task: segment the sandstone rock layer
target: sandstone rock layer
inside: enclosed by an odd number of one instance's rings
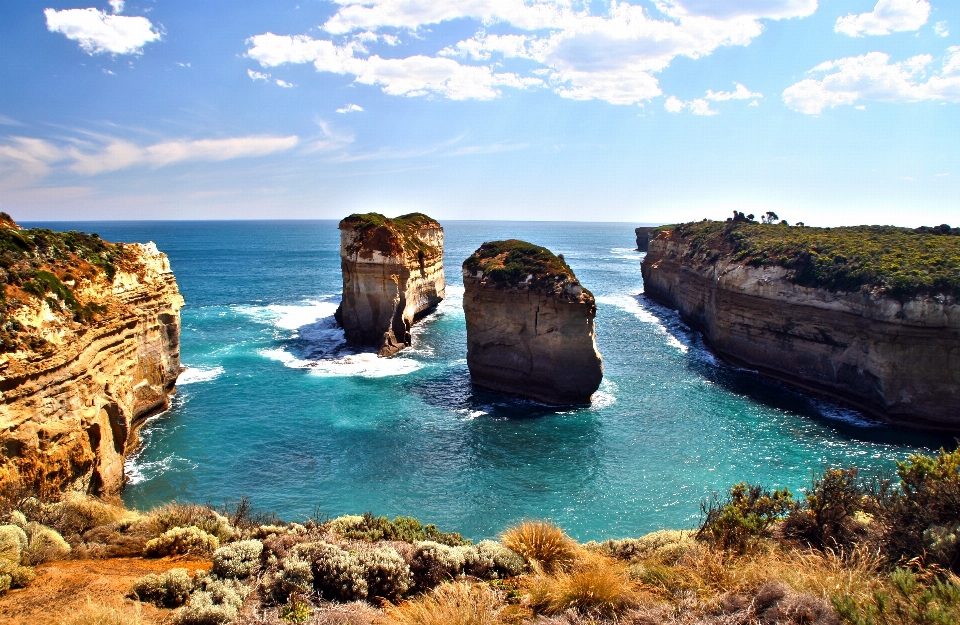
[[[851,293],[801,286],[792,282],[786,269],[776,266],[749,266],[735,261],[730,249],[692,250],[690,242],[667,230],[650,242],[648,253],[642,264],[645,294],[677,310],[686,321],[703,332],[709,345],[723,358],[809,391],[838,400],[888,422],[921,428],[960,431],[960,305],[950,296],[916,296],[902,301],[866,290]]]
[[[374,213],[361,215],[352,215],[340,222],[341,240],[341,265],[343,277],[343,297],[336,314],[337,321],[344,330],[348,344],[357,347],[374,347],[381,357],[391,356],[411,344],[411,326],[436,307],[445,296],[445,280],[443,268],[443,229],[437,221],[418,213],[405,215],[391,220]]]
[[[166,257],[153,244],[124,246],[123,262],[111,279],[95,272],[88,278],[75,277],[75,298],[95,305],[99,313],[83,324],[64,316],[55,299],[28,299],[12,314],[24,330],[43,337],[47,346],[40,354],[21,350],[0,355],[0,487],[22,487],[38,492],[72,490],[101,495],[117,495],[124,484],[124,456],[136,443],[136,429],[146,417],[165,409],[181,368],[179,355],[180,311],[183,301]]]
[[[593,295],[581,285],[564,261],[543,248],[520,241],[504,241],[485,244],[462,265],[465,292],[463,304],[467,331],[467,361],[473,383],[484,388],[522,396],[555,405],[587,404],[601,383],[603,374],[602,359],[596,344],[594,324],[596,305]]]

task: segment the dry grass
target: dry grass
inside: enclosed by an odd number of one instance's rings
[[[118,601],[108,605],[97,604],[88,598],[86,605],[62,621],[62,625],[141,625],[142,621],[140,603],[129,601],[122,602]]]
[[[641,597],[636,583],[631,580],[629,571],[625,565],[600,554],[583,551],[576,561],[570,565],[568,571],[559,571],[553,574],[533,576],[528,582],[528,601],[535,610],[550,615],[558,614],[573,608],[583,613],[613,616],[639,604]]]
[[[547,572],[559,567],[573,560],[580,547],[558,527],[549,521],[534,520],[522,522],[518,525],[508,529],[501,535],[501,540],[505,546],[531,561]]]
[[[468,582],[455,582],[442,585],[429,594],[388,610],[389,624],[394,625],[497,625],[502,622],[499,617],[501,602],[498,596],[488,585],[472,585]]]

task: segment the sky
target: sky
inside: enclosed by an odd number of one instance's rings
[[[442,219],[504,219],[657,223],[726,218],[732,211],[773,212],[791,222],[828,226],[880,223],[906,226],[960,224],[960,1],[944,0],[173,0],[43,2],[8,0],[0,4],[0,208],[22,221],[136,219],[338,219],[352,212],[376,211],[392,216],[417,210]]]

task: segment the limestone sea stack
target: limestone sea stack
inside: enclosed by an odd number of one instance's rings
[[[443,266],[443,228],[438,222],[423,214],[413,213],[390,219],[376,213],[351,215],[340,222],[341,240],[340,256],[343,279],[343,297],[334,317],[344,330],[348,345],[359,347],[374,347],[381,357],[391,356],[411,344],[411,328],[414,323],[434,309],[445,297],[445,280]]]
[[[152,244],[110,244],[96,236],[75,232],[59,233],[44,229],[24,230],[0,213],[0,363],[0,489],[23,488],[40,494],[71,490],[100,495],[117,495],[124,484],[124,457],[136,444],[136,428],[149,416],[165,409],[180,371],[180,312],[183,302],[166,256]]]
[[[730,362],[852,406],[888,423],[960,432],[960,237],[891,227],[819,228],[753,223],[740,216],[729,222],[699,222],[666,227],[652,240],[641,267],[646,295],[678,310],[683,319],[701,331],[714,351]]]
[[[603,374],[602,359],[597,347],[594,326],[596,307],[594,296],[581,285],[563,258],[542,247],[518,240],[486,242],[462,264],[465,293],[463,302],[467,332],[467,361],[473,383],[484,388],[522,396],[555,405],[587,404],[600,385]]]

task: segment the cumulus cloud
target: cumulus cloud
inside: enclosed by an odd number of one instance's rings
[[[834,31],[854,37],[861,37],[865,35],[887,35],[895,32],[916,31],[927,22],[932,7],[927,0],[879,0],[871,13],[853,14],[838,18]]]
[[[354,75],[358,83],[380,85],[385,92],[400,95],[435,94],[454,99],[489,99],[500,95],[500,87],[546,86],[562,97],[582,100],[597,99],[617,104],[636,104],[662,94],[655,74],[663,70],[677,57],[702,58],[722,46],[746,46],[763,31],[762,20],[807,17],[817,9],[817,0],[658,0],[650,10],[638,5],[613,2],[601,13],[588,9],[589,4],[576,0],[335,0],[340,9],[321,27],[331,38],[314,39],[304,35],[284,36],[267,33],[250,38],[248,55],[266,68],[282,63],[313,63],[318,71]],[[413,31],[453,19],[478,22],[476,35],[435,52],[402,59],[387,59],[368,54],[363,44],[386,37],[380,29]],[[522,75],[495,69],[505,58],[531,61]],[[518,32],[488,35],[487,28],[508,27]]]
[[[102,53],[119,54],[141,54],[144,45],[160,39],[161,35],[147,18],[107,14],[94,8],[57,10],[48,8],[44,10],[48,31],[61,33],[71,40],[77,41],[82,49],[90,55]],[[119,3],[121,10],[123,3]]]
[[[281,79],[276,79],[275,81],[277,85],[283,88],[291,88],[295,86],[293,83],[288,82]]]
[[[934,57],[928,55],[918,55],[896,63],[890,63],[890,56],[879,51],[856,57],[850,57],[824,63],[810,70],[809,74],[823,74],[822,79],[807,78],[787,88],[782,95],[787,106],[801,113],[819,115],[825,108],[846,105],[852,105],[861,100],[868,100],[892,103],[903,103],[933,100],[960,102],[960,47],[952,47],[947,50],[941,69],[924,81]]]
[[[935,24],[934,29],[935,33],[939,36],[944,37],[948,37],[950,33],[947,26],[947,22],[943,21],[940,21]]]
[[[740,83],[735,83],[735,91],[727,92],[715,92],[709,89],[703,98],[697,98],[689,102],[685,102],[674,96],[670,96],[665,102],[665,109],[671,113],[679,113],[686,109],[695,115],[706,116],[717,116],[720,112],[710,107],[710,102],[721,102],[733,100],[740,100],[753,99],[751,106],[757,105],[757,98],[764,98],[761,93],[752,92]]]
[[[356,104],[349,104],[344,107],[336,110],[337,113],[343,114],[355,112],[363,112],[364,110],[362,107]]]
[[[110,0],[108,2],[112,9],[114,14],[118,14],[123,12],[125,5],[125,0]]]
[[[259,80],[264,81],[268,81],[270,78],[270,74],[264,73],[259,72],[248,69],[247,71],[248,75],[251,79],[255,81]]]

